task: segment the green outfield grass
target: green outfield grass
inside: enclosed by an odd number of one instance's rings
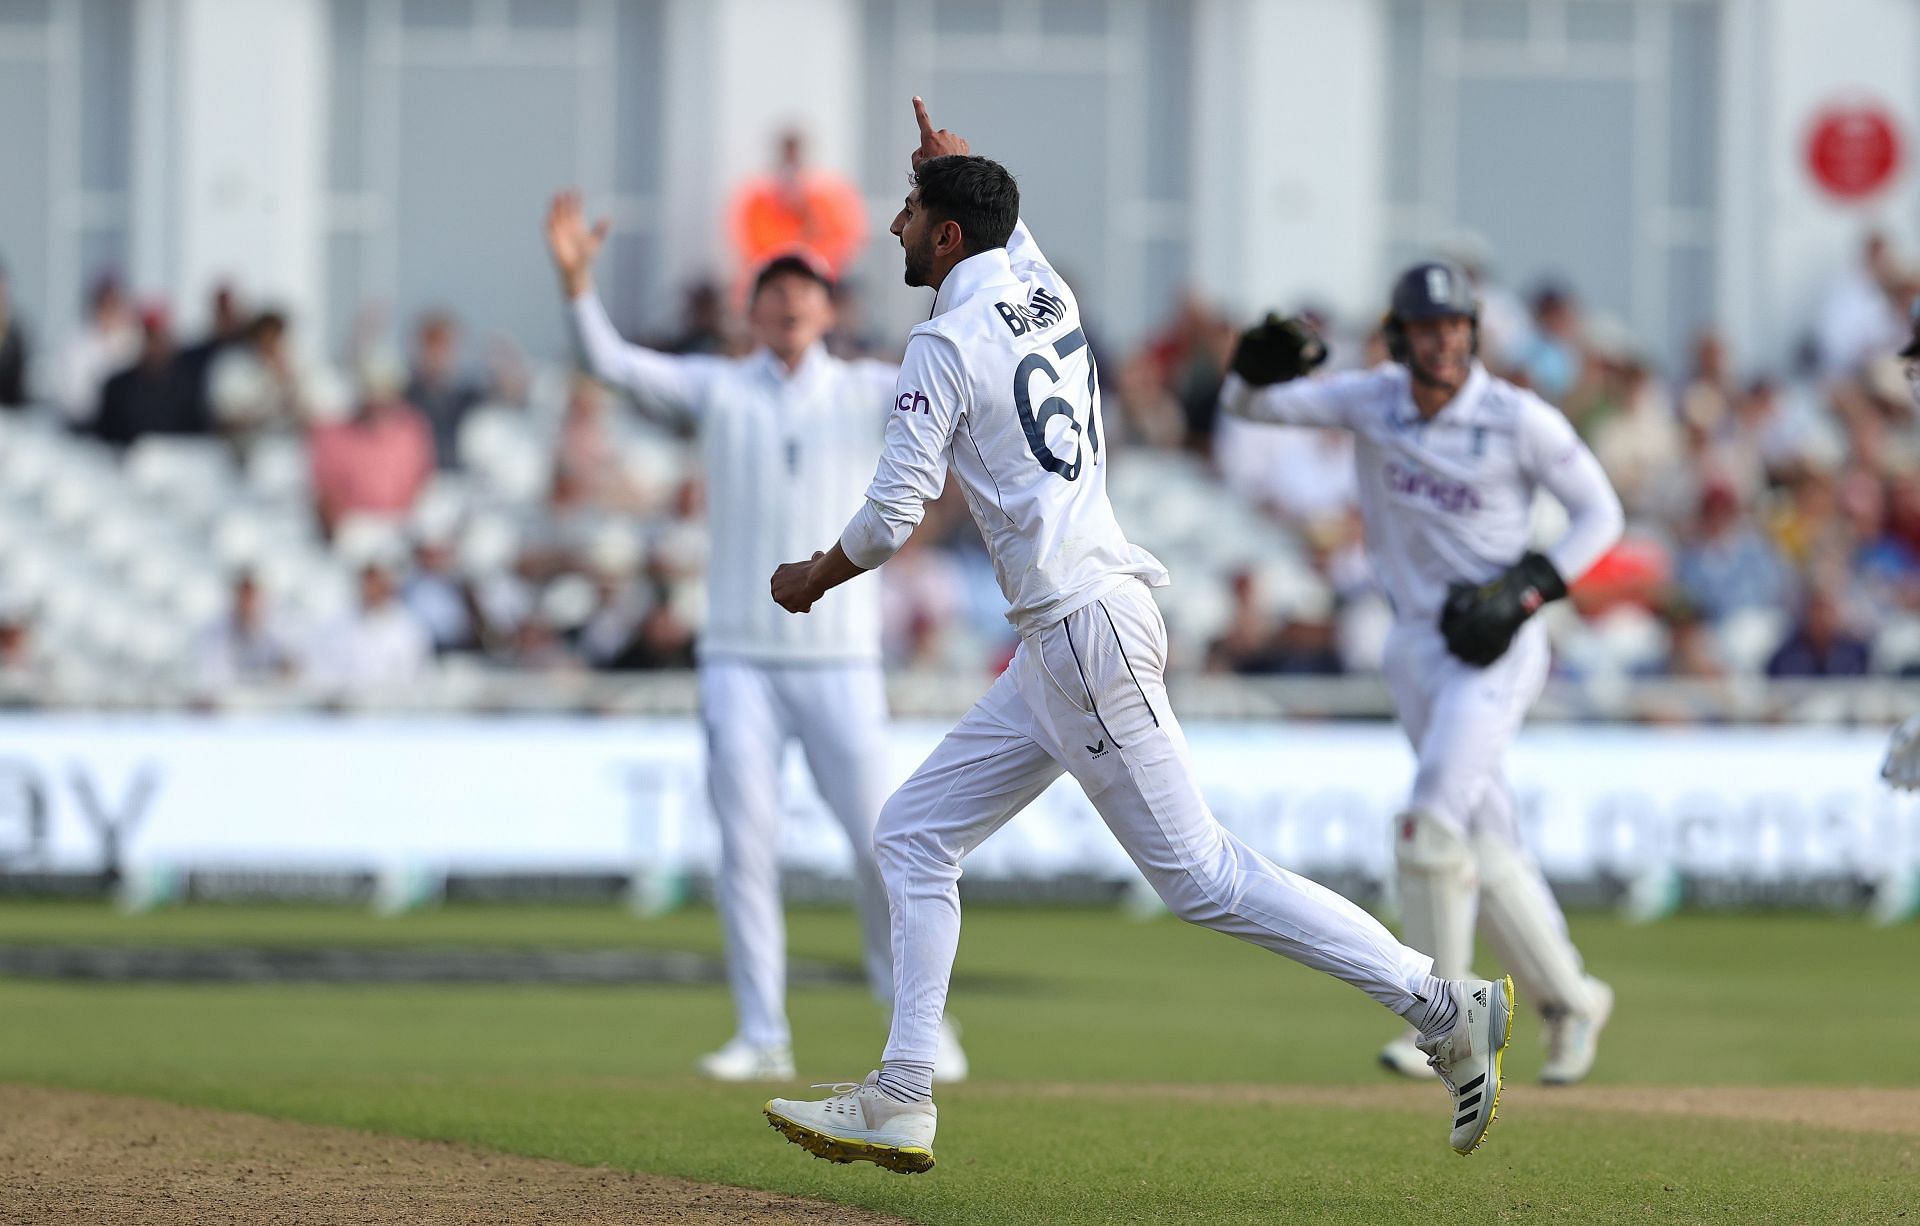
[[[1920,1220],[1920,1135],[1555,1107],[1548,1091],[1516,1090],[1485,1150],[1465,1161],[1446,1150],[1443,1098],[1382,1097],[1371,1057],[1394,1021],[1355,992],[1249,947],[1163,919],[1139,923],[1108,912],[970,908],[951,1010],[963,1024],[978,1083],[943,1092],[938,1169],[915,1179],[819,1162],[783,1142],[758,1116],[768,1088],[707,1086],[687,1074],[692,1058],[727,1037],[731,1015],[722,987],[439,987],[127,985],[0,980],[0,1080],[103,1089],[818,1196],[928,1221],[1427,1220],[1470,1204],[1511,1218],[1782,1220]],[[1576,916],[1576,934],[1621,1001],[1595,1084],[1621,1086],[1920,1086],[1920,930],[1874,930],[1846,917],[1685,917],[1647,929]],[[642,922],[609,910],[450,909],[385,920],[344,910],[198,906],[127,918],[91,905],[0,905],[0,942],[95,942],[719,948],[714,916],[700,909]],[[884,1018],[855,988],[797,990],[791,1005],[804,1081],[859,1078],[876,1062]],[[794,956],[846,963],[855,945],[849,912],[801,909],[791,917]],[[1530,1014],[1521,1018],[1508,1076],[1524,1084],[1540,1060]],[[1358,1087],[1353,1103],[1319,1090],[1290,1099],[1245,1086]]]

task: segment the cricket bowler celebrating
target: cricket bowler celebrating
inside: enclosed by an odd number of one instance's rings
[[[824,617],[796,621],[768,604],[761,594],[765,576],[779,560],[836,528],[862,501],[865,479],[879,450],[897,367],[835,358],[822,345],[834,319],[827,274],[801,254],[776,257],[757,273],[747,310],[756,350],[744,358],[669,355],[630,344],[619,337],[592,286],[590,270],[607,233],[607,221],[587,225],[577,192],[555,196],[546,222],[549,246],[569,302],[574,337],[587,368],[597,379],[632,392],[643,410],[668,415],[698,431],[704,456],[710,534],[709,617],[698,644],[698,678],[710,801],[721,834],[718,897],[738,1029],[733,1039],[698,1063],[705,1075],[727,1081],[791,1078],[795,1069],[785,1004],[786,946],[778,876],[780,767],[787,744],[798,739],[818,790],[851,842],[868,977],[878,998],[890,1000],[893,986],[886,896],[872,854],[872,833],[885,792],[886,715],[877,584],[861,584]],[[967,1075],[965,1056],[951,1027],[942,1027],[939,1077],[954,1082]]]
[[[862,505],[830,549],[773,571],[771,594],[787,610],[804,614],[838,585],[882,564],[902,545],[952,470],[987,544],[1020,641],[1010,666],[884,807],[874,841],[893,914],[896,1011],[880,1069],[822,1101],[770,1100],[764,1110],[774,1127],[816,1156],[912,1173],[932,1168],[936,1120],[931,1072],[959,934],[959,861],[1068,770],[1173,914],[1264,947],[1353,984],[1409,1022],[1453,1093],[1449,1142],[1463,1154],[1479,1145],[1494,1115],[1512,1012],[1512,982],[1435,979],[1430,958],[1401,944],[1368,913],[1334,893],[1277,867],[1224,831],[1205,805],[1163,682],[1166,630],[1148,588],[1168,583],[1167,570],[1122,535],[1107,496],[1098,379],[1073,296],[1019,220],[1019,192],[1012,175],[949,131],[936,131],[916,98],[920,143],[912,155],[913,187],[891,228],[903,248],[907,284],[935,289],[932,318],[911,330],[879,466]]]
[[[1463,271],[1446,263],[1424,263],[1405,271],[1393,288],[1384,334],[1392,361],[1370,370],[1301,379],[1326,356],[1324,346],[1299,323],[1273,317],[1241,337],[1222,395],[1222,408],[1252,421],[1352,430],[1368,554],[1396,615],[1383,666],[1396,709],[1419,760],[1411,797],[1396,826],[1396,871],[1405,935],[1445,979],[1470,975],[1477,904],[1481,929],[1505,967],[1543,1014],[1548,1054],[1540,1079],[1546,1084],[1573,1084],[1588,1075],[1613,1002],[1608,986],[1587,974],[1544,876],[1522,842],[1501,758],[1549,672],[1549,649],[1543,625],[1529,619],[1543,603],[1557,599],[1621,536],[1622,508],[1601,467],[1561,413],[1532,393],[1490,375],[1477,360],[1478,307]],[[1545,554],[1528,551],[1530,512],[1537,487],[1544,487],[1566,508],[1570,526]],[[1432,1076],[1415,1034],[1409,1031],[1380,1053],[1386,1067],[1411,1076]]]

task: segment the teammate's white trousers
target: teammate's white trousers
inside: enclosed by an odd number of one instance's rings
[[[1517,843],[1511,802],[1501,768],[1505,752],[1542,689],[1551,660],[1544,625],[1536,620],[1524,624],[1507,651],[1489,667],[1477,668],[1451,655],[1437,626],[1400,622],[1389,634],[1382,668],[1401,724],[1419,759],[1409,809],[1442,819],[1463,836],[1484,830],[1501,833]]]
[[[1411,1008],[1432,960],[1400,943],[1368,913],[1340,896],[1272,864],[1219,826],[1200,794],[1184,740],[1163,688],[1167,634],[1147,587],[1129,578],[1094,602],[1022,640],[1008,669],[886,804],[874,838],[892,910],[896,1008],[885,1058],[932,1062],[959,936],[960,859],[1040,794],[1064,769],[1072,773],[1120,843],[1175,915],[1267,948],[1351,983],[1399,1014]]]
[[[887,1000],[892,990],[886,896],[872,856],[873,829],[885,792],[886,704],[879,664],[769,665],[722,659],[701,662],[699,670],[701,712],[707,740],[707,775],[711,805],[722,836],[717,898],[725,935],[729,983],[736,1006],[739,1037],[758,1046],[791,1042],[785,1009],[786,941],[779,887],[780,766],[789,740],[799,741],[818,791],[846,832],[854,853],[856,898],[863,934],[865,967],[877,997]]]
[[[1402,726],[1419,759],[1408,810],[1443,822],[1466,845],[1492,839],[1511,852],[1499,859],[1514,888],[1528,895],[1518,908],[1522,930],[1506,932],[1499,916],[1481,915],[1482,925],[1529,997],[1544,1007],[1570,1003],[1584,982],[1562,910],[1520,833],[1512,793],[1503,771],[1504,754],[1546,681],[1551,653],[1542,622],[1525,623],[1505,654],[1485,669],[1463,663],[1449,652],[1436,625],[1401,623],[1389,635],[1383,668]],[[1462,929],[1445,942],[1458,950],[1440,959],[1437,975],[1466,975],[1470,967],[1445,963],[1471,959],[1474,900],[1469,893],[1458,916],[1438,916],[1435,923]],[[1542,959],[1534,947],[1545,948],[1544,973],[1530,973]],[[1410,821],[1397,832],[1402,840],[1411,836]],[[1490,890],[1485,863],[1476,874]]]

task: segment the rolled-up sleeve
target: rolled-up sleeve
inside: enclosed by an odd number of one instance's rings
[[[911,338],[895,385],[890,419],[886,427],[884,449],[866,498],[841,535],[840,545],[852,563],[868,570],[878,567],[898,551],[924,516],[926,503],[940,495],[945,483],[951,440],[957,423],[968,409],[968,386],[957,350],[950,340],[923,332]]]

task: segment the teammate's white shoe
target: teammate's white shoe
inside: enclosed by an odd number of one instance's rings
[[[1437,1076],[1429,1063],[1427,1055],[1417,1046],[1418,1031],[1409,1028],[1382,1048],[1378,1056],[1379,1063],[1391,1072],[1413,1079],[1432,1080]]]
[[[965,1081],[969,1072],[969,1061],[959,1041],[959,1026],[949,1019],[943,1018],[939,1029],[938,1042],[934,1064],[933,1078],[936,1083],[955,1084]]]
[[[876,1069],[861,1083],[842,1083],[815,1087],[837,1091],[826,1100],[802,1101],[773,1099],[762,1108],[772,1127],[815,1156],[837,1163],[868,1161],[892,1171],[909,1174],[927,1171],[934,1166],[932,1147],[937,1121],[936,1107],[931,1103],[899,1103],[878,1089]]]
[[[1596,1059],[1598,1038],[1610,1018],[1615,996],[1608,984],[1588,976],[1589,1004],[1584,1010],[1554,1009],[1543,1019],[1546,1033],[1547,1059],[1540,1072],[1540,1082],[1544,1085],[1569,1085],[1581,1082],[1590,1072]]]
[[[1511,1038],[1514,992],[1510,976],[1494,981],[1473,979],[1449,981],[1459,1011],[1454,1024],[1447,1032],[1418,1042],[1452,1099],[1450,1147],[1463,1156],[1472,1153],[1481,1143],[1496,1114],[1502,1083],[1502,1055]]]
[[[796,1075],[791,1047],[785,1044],[757,1045],[736,1036],[719,1050],[701,1057],[697,1062],[697,1069],[707,1077],[726,1082],[741,1082],[791,1079]]]

